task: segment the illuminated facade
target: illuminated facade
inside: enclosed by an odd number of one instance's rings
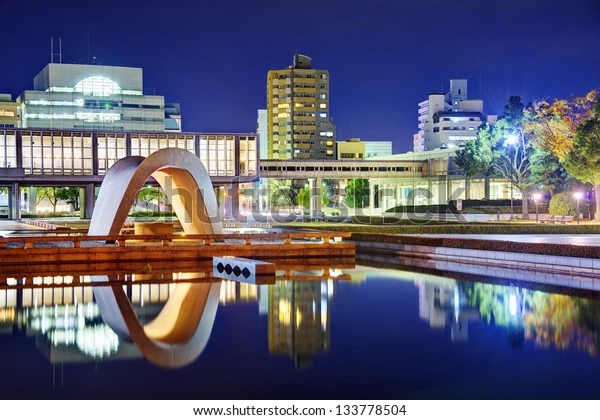
[[[0,94],[0,128],[8,128],[19,127],[21,121],[20,110],[17,103],[13,101],[11,95],[7,94]]]
[[[142,69],[125,67],[72,64],[50,63],[34,79],[34,89],[22,93],[17,100],[21,108],[22,128],[75,130],[146,131],[154,132],[163,131],[181,131],[180,111],[172,106],[165,108],[164,96],[143,95],[143,86]]]
[[[267,84],[267,125],[268,159],[288,160],[293,159],[335,159],[335,145],[336,131],[330,112],[330,102],[329,89],[330,83],[328,71],[312,69],[311,59],[305,55],[296,54],[292,65],[285,70],[269,70]]]
[[[451,79],[450,84],[450,91],[446,93],[433,93],[429,95],[428,99],[419,103],[418,118],[418,133],[413,136],[413,152],[419,152],[433,150],[442,147],[454,147],[476,138],[476,134],[480,125],[486,122],[493,122],[494,117],[490,116],[486,119],[483,113],[483,100],[468,100],[468,84],[466,79]]]
[[[126,132],[116,131],[108,132],[53,130],[12,129],[0,129],[0,186],[8,186],[11,192],[9,203],[9,217],[13,219],[20,218],[19,196],[15,193],[22,186],[35,186],[48,184],[78,186],[86,189],[87,203],[93,202],[94,188],[100,185],[109,168],[117,161],[128,156],[148,156],[155,151],[166,148],[182,148],[196,155],[207,170],[214,185],[231,185],[235,188],[239,182],[252,182],[258,177],[258,140],[256,134],[222,133],[202,133]],[[85,210],[86,217],[90,217],[93,210],[93,204]]]

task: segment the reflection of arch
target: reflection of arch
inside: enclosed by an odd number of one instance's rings
[[[118,95],[122,94],[122,89],[117,83],[105,77],[99,76],[94,76],[81,79],[74,87],[74,91],[83,93],[84,95],[103,96]]]
[[[169,199],[185,233],[190,234],[202,234],[223,233],[218,214],[218,207],[211,180],[201,161],[193,153],[177,148],[167,148],[156,151],[146,158],[138,156],[130,156],[116,162],[107,172],[101,187],[92,217],[88,233],[90,235],[117,235],[123,225],[138,192],[144,185],[149,177],[154,177]]]
[[[180,148],[166,148],[153,153],[146,158],[135,156],[125,158],[115,163],[109,170],[102,183],[88,233],[90,235],[115,235],[119,233],[137,194],[151,175],[156,179],[169,199],[184,230],[187,234],[222,233],[221,223],[218,219],[217,202],[209,175],[200,161],[194,154]],[[176,367],[185,365],[195,360],[203,350],[210,335],[219,300],[220,282],[195,284],[177,283],[169,299],[155,320],[143,327],[121,285],[114,285],[110,287],[94,287],[93,292],[104,320],[118,335],[132,339],[145,357],[152,362],[162,367]],[[90,276],[93,282],[108,280],[107,276]]]
[[[142,325],[135,312],[121,284],[103,287],[94,287],[93,292],[103,320],[121,338],[133,341],[146,359],[159,366],[169,368],[186,366],[198,358],[205,348],[211,333],[219,301],[221,282],[214,283],[178,283],[159,315],[147,325]],[[92,282],[105,282],[109,280],[107,275],[91,276]]]

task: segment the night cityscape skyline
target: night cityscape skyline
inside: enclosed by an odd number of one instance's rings
[[[34,1],[26,6],[13,3],[5,6],[5,15],[11,18],[3,25],[14,47],[9,56],[13,65],[0,67],[0,91],[15,96],[32,87],[33,78],[50,60],[50,38],[62,39],[62,63],[95,61],[103,65],[140,67],[144,69],[144,93],[164,95],[166,101],[181,103],[184,131],[214,131],[247,132],[256,130],[257,110],[266,107],[266,82],[268,70],[288,67],[295,52],[308,55],[317,68],[327,69],[331,75],[331,114],[337,127],[337,139],[392,140],[395,153],[412,150],[412,136],[417,130],[417,105],[431,92],[448,90],[448,80],[455,78],[469,79],[469,98],[482,98],[486,114],[499,114],[510,95],[520,95],[525,103],[536,99],[583,94],[600,85],[600,54],[595,46],[600,37],[600,5],[590,0],[576,0],[567,4],[551,1],[507,2],[482,6],[474,1],[411,3],[400,5],[385,1],[370,1],[368,9],[358,2],[346,3],[342,8],[331,1],[299,5],[282,5],[267,0],[255,6],[232,0],[226,4],[175,8],[156,2],[146,2],[144,7],[109,1],[82,9],[66,1],[48,13]],[[29,23],[26,31],[20,25],[24,18]],[[132,23],[116,16],[133,16]]]

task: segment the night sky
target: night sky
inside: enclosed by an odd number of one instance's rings
[[[1,2],[3,45],[0,72],[0,92],[16,95],[33,87],[33,78],[50,60],[50,38],[62,38],[63,63],[86,62],[92,55],[103,65],[143,67],[145,93],[164,95],[167,102],[181,102],[184,131],[253,132],[256,128],[257,109],[265,107],[267,70],[288,67],[296,50],[311,57],[315,68],[329,69],[331,77],[331,112],[338,129],[338,139],[360,137],[364,140],[393,140],[395,153],[412,149],[412,136],[417,130],[417,104],[431,92],[448,90],[450,78],[469,78],[469,98],[476,99],[481,94],[487,114],[499,113],[510,95],[520,95],[524,102],[539,98],[582,94],[600,86],[600,0],[512,0],[494,1],[460,0],[317,0],[287,1],[255,0],[182,2],[149,0],[143,2],[107,0],[98,2],[32,0]]]

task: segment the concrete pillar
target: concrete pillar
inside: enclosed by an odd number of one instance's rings
[[[470,180],[467,176],[465,179],[465,199],[470,199]]]
[[[80,203],[80,217],[84,219],[91,219],[94,210],[95,202],[95,185],[92,183],[85,185],[85,187],[80,190],[83,194],[83,198]]]
[[[37,192],[36,188],[32,187],[28,187],[27,190],[27,202],[25,206],[27,212],[36,214],[37,196]]]
[[[310,218],[317,218],[322,216],[322,193],[321,188],[322,178],[311,178],[309,181],[310,209]]]
[[[375,184],[371,182],[369,182],[369,204],[370,214],[373,214],[375,207]]]
[[[231,215],[234,220],[239,220],[240,216],[240,208],[239,197],[240,191],[238,182],[232,182],[230,190],[229,188],[229,193],[231,201]]]
[[[486,200],[490,200],[490,177],[488,176],[486,176],[484,180],[484,196]]]
[[[16,220],[21,220],[21,207],[20,209],[21,196],[19,183],[13,183],[10,188],[9,198],[8,208],[9,206],[9,219]]]

